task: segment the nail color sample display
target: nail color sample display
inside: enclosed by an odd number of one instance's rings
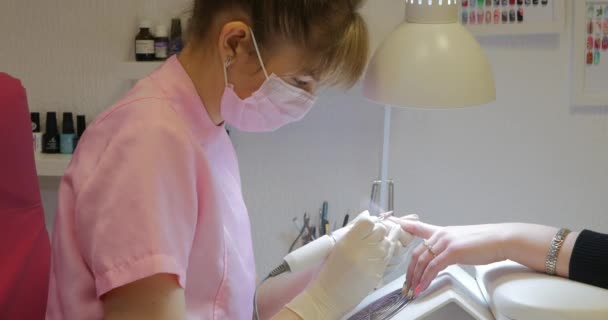
[[[608,54],[608,1],[595,1],[587,3],[587,11],[586,32],[585,63],[589,66],[595,67],[601,64],[603,60],[602,54]]]
[[[546,18],[547,13],[539,13],[539,10],[553,10],[550,0],[461,0],[461,12],[460,19],[462,24],[471,25],[490,25],[503,24],[524,23],[528,21],[533,22],[539,22],[533,20]],[[528,16],[526,10],[526,6],[530,6],[529,10],[535,11],[532,16]],[[596,12],[594,10],[591,15],[595,16]],[[595,29],[595,26],[589,27]]]

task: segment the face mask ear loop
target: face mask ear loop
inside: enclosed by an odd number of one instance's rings
[[[227,71],[228,67],[232,64],[233,58],[230,56],[229,55],[224,63],[224,70],[225,86],[228,87],[228,78]]]
[[[253,42],[258,58],[261,66],[265,75],[266,79],[269,79],[269,77],[268,73],[266,69],[263,61],[261,55],[253,30],[250,27],[250,30],[252,37]]]

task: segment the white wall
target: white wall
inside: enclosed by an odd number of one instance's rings
[[[495,69],[499,100],[486,108],[448,111],[403,110],[394,113],[390,174],[396,181],[396,207],[402,211],[415,211],[431,222],[442,224],[502,221],[529,221],[608,231],[606,191],[608,187],[608,109],[572,109],[570,102],[570,20],[567,32],[561,36],[529,36],[481,40]],[[323,200],[329,200],[332,213],[341,217],[349,208],[353,212],[363,207],[370,191],[370,182],[378,175],[383,109],[362,100],[357,88],[346,95],[326,91],[317,107],[305,121],[274,134],[260,135],[235,134],[235,142],[241,161],[245,197],[252,216],[258,271],[264,273],[280,260],[293,236],[291,218],[306,211],[315,213]],[[27,88],[31,106],[36,111],[81,111],[93,116],[115,101],[128,87],[128,83],[117,81],[115,71],[119,62],[129,59],[137,15],[170,16],[182,11],[188,1],[159,1],[156,7],[145,1],[3,0],[0,4],[0,69],[21,78]],[[401,0],[370,1],[365,10],[371,28],[375,46],[401,20]],[[43,179],[43,195],[49,216],[54,212],[57,180]]]

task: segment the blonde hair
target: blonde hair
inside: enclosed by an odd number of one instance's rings
[[[365,0],[195,0],[190,27],[191,37],[190,41],[201,41],[207,37],[215,18],[221,13],[231,10],[238,10],[248,15],[260,46],[267,49],[272,47],[279,40],[289,41],[305,49],[308,57],[303,65],[327,85],[341,85],[345,87],[351,87],[359,80],[365,69],[369,53],[369,36],[366,24],[359,11]]]

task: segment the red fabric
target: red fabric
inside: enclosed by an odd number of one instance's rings
[[[44,217],[34,160],[30,118],[25,90],[19,80],[13,78],[0,72],[0,207],[0,319],[44,319],[47,298],[50,261],[50,247],[48,234],[45,228]]]

